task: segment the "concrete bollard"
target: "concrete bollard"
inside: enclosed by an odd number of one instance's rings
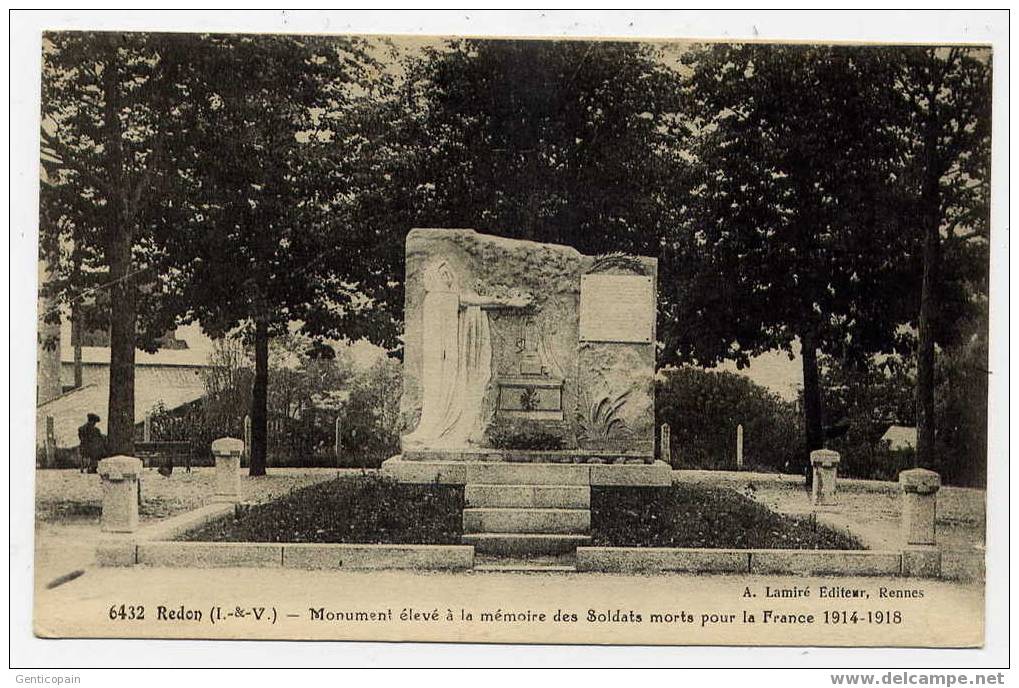
[[[936,531],[935,527],[937,495],[941,485],[940,475],[935,472],[920,467],[900,472],[899,483],[903,495],[902,510],[903,567],[903,575],[929,577],[940,575],[940,552],[936,545]]]
[[[904,545],[935,545],[935,525],[937,494],[941,485],[939,473],[922,468],[917,468],[900,472],[899,481],[903,496],[902,523]]]
[[[671,466],[671,429],[668,423],[663,423],[660,427],[660,460]]]
[[[813,474],[812,492],[811,499],[814,506],[832,506],[836,505],[837,481],[837,468],[840,461],[840,454],[832,450],[820,449],[810,452],[810,458]]]
[[[215,502],[236,503],[240,501],[240,465],[241,457],[244,451],[244,441],[234,438],[219,438],[212,443],[212,453],[215,461],[216,483]]]
[[[101,478],[103,491],[101,521],[101,529],[105,532],[133,532],[138,529],[139,515],[139,496],[140,478],[143,468],[143,463],[140,459],[122,455],[101,459],[98,464],[98,473]]]

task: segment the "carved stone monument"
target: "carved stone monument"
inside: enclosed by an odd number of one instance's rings
[[[671,485],[671,466],[654,458],[654,385],[657,260],[623,255],[586,256],[569,247],[487,236],[468,229],[414,229],[406,238],[405,322],[401,454],[383,463],[383,472],[404,482],[464,484],[463,542],[488,555],[530,556],[568,553],[591,542],[591,485]]]
[[[587,256],[570,247],[501,238],[465,229],[414,229],[406,238],[405,331],[402,461],[498,461],[588,464],[652,464],[654,460],[654,385],[657,260],[623,255]]]

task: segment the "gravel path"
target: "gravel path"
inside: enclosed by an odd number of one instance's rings
[[[36,555],[37,581],[44,584],[53,577],[93,565],[95,547],[101,535],[98,526],[101,498],[100,478],[73,470],[40,470],[36,472]],[[967,488],[944,487],[938,494],[937,533],[947,566],[949,561],[962,562],[953,565],[967,569],[963,578],[981,577],[985,537],[985,491]],[[898,543],[901,498],[897,483],[843,479],[839,483],[839,506],[836,513],[851,524],[853,531],[892,543]],[[674,480],[730,487],[779,512],[800,515],[812,510],[800,476],[748,472],[687,470],[674,472]],[[176,471],[167,479],[153,469],[145,471],[142,481],[143,498],[142,521],[151,522],[204,505],[214,492],[214,468],[195,468],[191,474]],[[241,479],[244,500],[265,502],[292,491],[340,475],[356,476],[363,472],[359,469],[302,469],[270,468],[267,477]]]
[[[36,470],[36,496],[35,561],[37,582],[45,584],[57,576],[93,566],[96,547],[102,536],[99,526],[101,506],[101,488],[99,476],[71,470]],[[142,478],[143,501],[140,514],[143,523],[149,523],[202,506],[210,501],[215,489],[213,467],[195,468],[190,474],[177,470],[166,479],[153,469],[146,469]],[[259,478],[241,477],[241,489],[244,500],[262,502],[272,500],[291,491],[341,475],[359,475],[360,469],[292,468],[270,468],[267,475]]]
[[[94,474],[83,474],[76,470],[36,470],[36,513],[38,522],[69,524],[98,523],[102,496],[100,478]],[[215,488],[215,473],[212,467],[199,467],[187,473],[178,468],[170,477],[161,476],[154,468],[145,469],[142,479],[142,502],[140,516],[143,522],[161,519],[202,506],[213,496]],[[343,474],[359,474],[360,469],[309,468],[270,468],[266,476],[255,478],[244,475],[240,481],[244,500],[261,502],[271,500],[289,492]]]

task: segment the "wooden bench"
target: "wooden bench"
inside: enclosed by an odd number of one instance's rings
[[[164,465],[169,459],[174,467],[181,466],[190,471],[192,466],[205,465],[212,465],[211,455],[204,460],[192,456],[191,444],[187,442],[167,442],[135,442],[135,456],[143,461],[145,467],[158,467]]]

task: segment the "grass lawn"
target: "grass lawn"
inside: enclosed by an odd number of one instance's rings
[[[592,539],[595,546],[711,548],[842,549],[865,549],[856,539],[823,526],[810,518],[800,518],[779,514],[731,489],[691,484],[682,484],[669,487],[592,487]]]
[[[374,476],[364,476],[353,479],[337,479],[295,491],[274,502],[256,506],[238,519],[231,516],[215,521],[182,536],[183,540],[210,541],[413,544],[460,544],[462,529],[463,487],[432,484],[423,485],[401,484],[391,479]]]

